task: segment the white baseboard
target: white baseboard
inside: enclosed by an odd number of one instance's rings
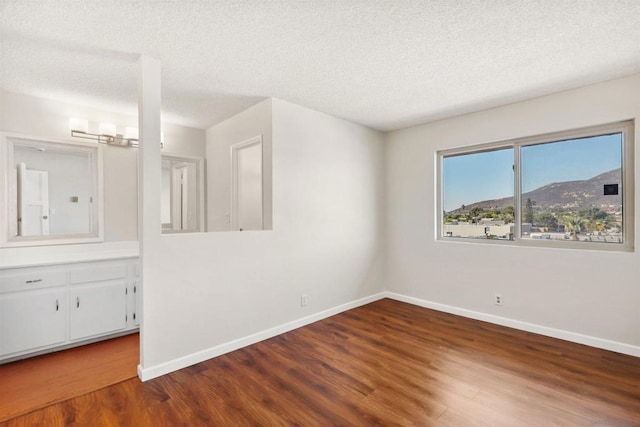
[[[386,292],[382,292],[325,310],[269,329],[241,338],[207,349],[172,360],[155,366],[144,368],[138,364],[138,376],[143,382],[169,373],[239,349],[290,331],[351,309],[382,299],[386,297]]]
[[[143,381],[149,380],[259,342],[340,313],[384,298],[388,298],[422,307],[483,321],[555,338],[638,357],[640,357],[640,347],[618,342],[567,331],[516,320],[447,305],[391,292],[382,292],[361,299],[332,308],[235,340],[148,368],[138,367],[138,377]]]
[[[385,292],[385,297],[407,303],[431,309],[504,326],[555,338],[629,355],[637,357],[640,357],[640,347],[632,345],[563,330],[552,328],[530,323],[474,311],[416,298],[391,292]]]

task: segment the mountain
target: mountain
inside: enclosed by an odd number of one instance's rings
[[[602,207],[617,206],[622,204],[622,172],[619,168],[601,174],[587,180],[567,181],[548,184],[523,194],[523,205],[528,197],[536,203],[537,208],[569,208],[585,209],[593,206]],[[503,198],[499,199],[481,201],[465,206],[466,211],[474,207],[479,207],[486,210],[499,209],[514,205],[513,198]],[[604,184],[618,184],[618,196],[604,195]],[[462,209],[457,209],[448,213],[459,213]]]

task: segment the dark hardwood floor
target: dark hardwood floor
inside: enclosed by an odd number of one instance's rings
[[[640,427],[640,359],[442,313],[386,299],[349,311],[257,344],[144,383],[133,379],[9,420],[5,426],[75,426],[250,426],[320,426],[339,425],[362,426],[549,426]]]

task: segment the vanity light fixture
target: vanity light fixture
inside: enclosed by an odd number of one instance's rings
[[[126,127],[126,136],[117,133],[116,125],[112,123],[100,123],[99,128],[99,133],[92,133],[88,131],[88,120],[77,118],[70,118],[69,125],[72,137],[82,138],[95,140],[100,143],[121,146],[125,146],[138,147],[138,135],[137,128]]]
[[[99,133],[92,133],[88,131],[88,121],[85,119],[71,117],[69,120],[69,128],[72,136],[75,137],[95,140],[100,143],[120,146],[137,148],[139,145],[139,133],[138,128],[126,126],[124,136],[117,133],[116,124],[101,122],[99,125]],[[161,131],[161,148],[163,148],[164,140],[164,132]]]

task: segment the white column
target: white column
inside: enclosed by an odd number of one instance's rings
[[[138,232],[140,248],[140,284],[136,298],[143,298],[142,312],[137,314],[141,317],[140,345],[141,351],[138,372],[139,377],[145,361],[144,353],[145,343],[145,312],[147,312],[147,302],[143,297],[145,292],[151,292],[152,283],[145,280],[148,266],[146,248],[149,248],[160,239],[161,229],[160,209],[161,179],[161,76],[160,61],[147,56],[141,56],[139,60],[138,105],[139,149],[138,158]]]

